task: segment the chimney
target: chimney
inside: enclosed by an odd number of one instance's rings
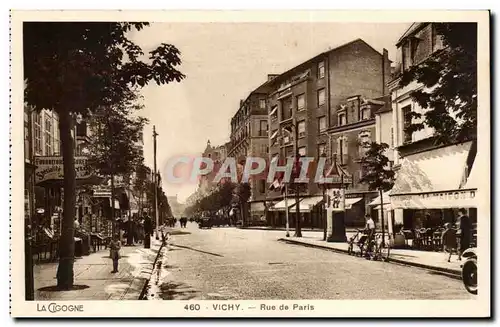
[[[242,106],[244,101],[240,99],[240,108]]]
[[[388,57],[388,50],[384,48],[383,50],[382,65],[382,94],[383,96],[388,95],[389,91],[388,92],[388,87],[387,85],[390,80],[391,72],[391,63]]]

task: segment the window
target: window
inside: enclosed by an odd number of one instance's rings
[[[45,155],[49,155],[49,156],[53,154],[52,151],[52,123],[51,119],[53,119],[49,116],[46,116],[45,121],[45,141],[44,139],[45,145]]]
[[[266,107],[266,100],[264,99],[260,99],[259,101],[259,105],[260,109],[265,109]]]
[[[292,117],[293,109],[292,104],[292,100],[291,96],[282,100],[282,119],[284,120],[288,119]]]
[[[433,25],[432,28],[432,50],[433,52],[441,49],[444,47],[443,40],[442,36],[437,33],[435,25]]]
[[[345,125],[347,124],[346,113],[341,113],[339,114],[338,115],[338,125],[341,126]]]
[[[324,144],[318,144],[318,156],[320,156],[324,154],[326,154],[326,144],[322,143]]]
[[[318,106],[321,106],[325,104],[325,89],[322,89],[318,90],[317,96],[318,100]]]
[[[303,147],[299,147],[298,151],[300,156],[306,156],[306,148],[305,146]]]
[[[411,109],[411,105],[409,105],[402,108],[403,122],[404,122],[403,127],[404,137],[403,142],[404,144],[408,143],[412,141],[412,132],[408,130],[411,124],[411,115],[410,117]]]
[[[323,117],[319,117],[318,120],[318,128],[320,132],[321,132],[325,130],[326,130],[326,118],[324,115]]]
[[[369,120],[371,117],[371,112],[370,108],[362,108],[361,111],[360,116],[361,114],[361,120]]]
[[[298,122],[298,133],[299,137],[304,137],[306,133],[306,128],[305,121],[302,121]]]
[[[324,61],[318,63],[318,77],[319,79],[324,78],[325,74],[325,70]]]
[[[259,136],[267,136],[268,128],[268,124],[267,120],[260,120]]]
[[[297,110],[304,110],[305,108],[305,96],[306,95],[302,94],[298,96],[297,97]]]
[[[342,136],[337,139],[337,148],[338,160],[340,164],[347,164],[348,158],[348,142],[347,137],[343,136]]]
[[[38,113],[34,113],[34,137],[35,141],[34,148],[35,154],[40,155],[42,154],[42,140],[41,125],[40,114]]]

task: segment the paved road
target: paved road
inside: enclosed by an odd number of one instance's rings
[[[193,234],[172,236],[168,248],[164,249],[152,278],[148,299],[167,300],[209,299],[213,300],[240,299],[421,299],[474,299],[464,289],[460,281],[434,274],[422,269],[381,262],[368,261],[364,259],[317,249],[287,244],[275,241],[283,235],[282,231],[243,230],[231,228],[214,228],[210,230],[198,230],[194,224],[188,224],[188,228]]]

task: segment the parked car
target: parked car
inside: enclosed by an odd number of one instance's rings
[[[477,254],[475,248],[470,248],[462,253],[462,257],[466,261],[461,265],[462,271],[462,280],[465,287],[468,292],[472,294],[477,295]]]
[[[208,217],[204,217],[200,219],[199,224],[199,228],[201,229],[206,228],[211,229],[212,227],[212,222],[210,218]]]

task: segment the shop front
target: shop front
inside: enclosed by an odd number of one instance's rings
[[[471,221],[474,227],[477,220],[477,211],[478,187],[472,185],[475,174],[474,165],[475,152],[471,146],[472,142],[458,144],[434,149],[406,156],[402,161],[400,169],[396,172],[396,181],[389,195],[391,208],[394,212],[394,232],[402,231],[407,239],[412,239],[412,243],[420,247],[436,250],[441,249],[440,238],[445,223],[450,223],[454,226],[456,222],[459,208],[466,208]]]

